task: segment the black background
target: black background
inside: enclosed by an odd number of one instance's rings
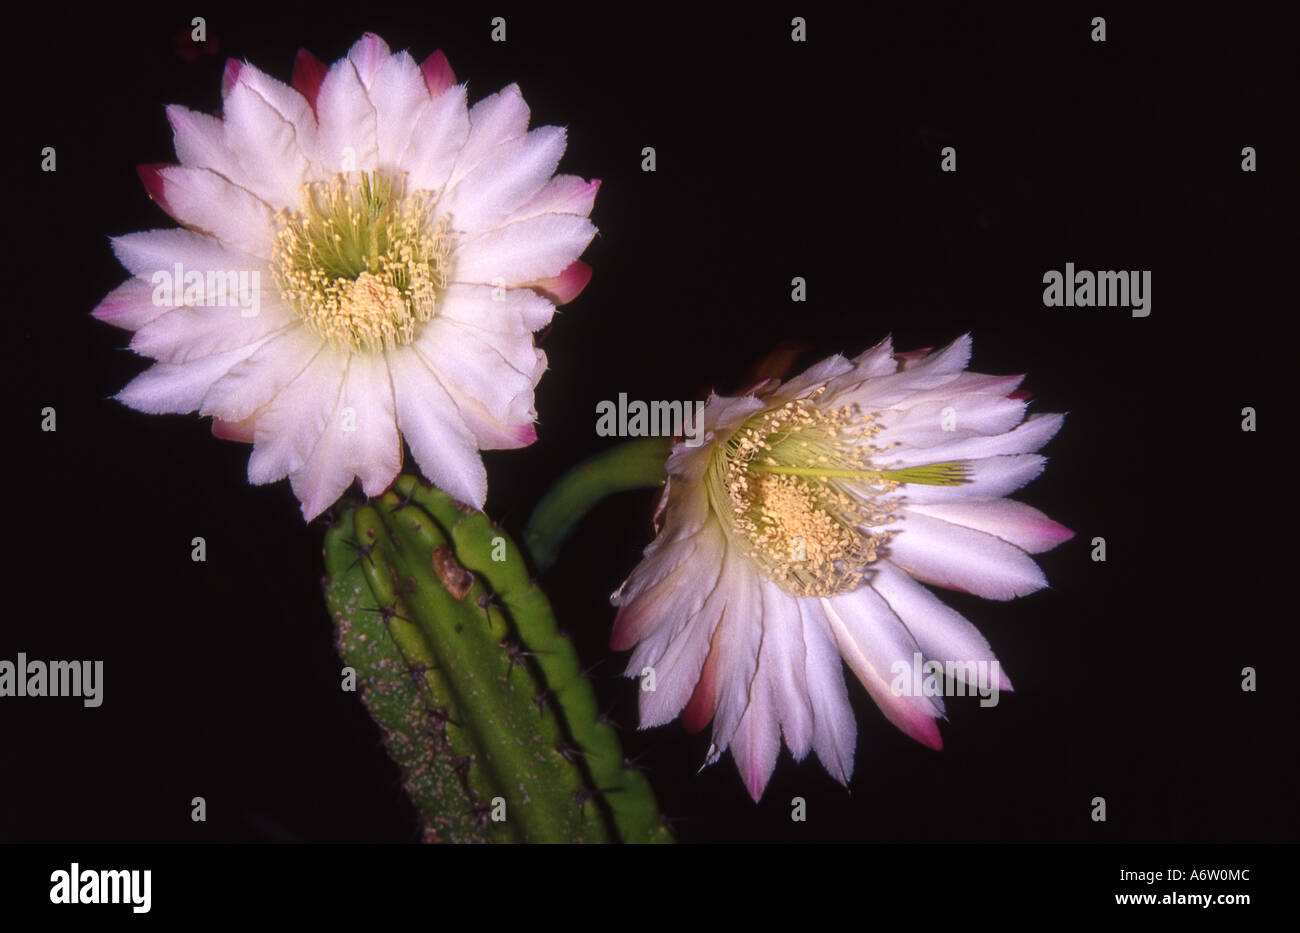
[[[585,255],[595,278],[544,338],[552,367],[537,391],[540,442],[525,451],[488,453],[489,513],[517,532],[537,498],[569,465],[610,443],[594,435],[594,405],[604,398],[680,399],[736,389],[753,363],[784,339],[808,347],[800,366],[835,351],[856,354],[891,332],[899,349],[941,345],[970,330],[977,372],[1027,372],[1034,411],[1069,411],[1044,475],[1017,495],[1078,532],[1039,560],[1053,588],[1008,604],[943,593],[987,635],[1018,689],[991,711],[954,699],[939,754],[890,727],[849,674],[859,727],[855,777],[847,793],[812,759],[796,766],[785,751],[761,805],[751,803],[729,758],[697,775],[709,739],[676,726],[635,733],[635,684],[617,677],[623,656],[597,667],[596,682],[684,841],[1275,841],[1296,839],[1293,604],[1283,596],[1293,547],[1295,468],[1279,449],[1291,398],[1277,392],[1294,298],[1295,59],[1292,35],[1267,7],[1041,10],[758,8],[413,5],[409,8],[300,6],[206,16],[221,53],[188,62],[175,52],[194,12],[69,12],[49,4],[19,12],[5,57],[8,183],[4,193],[6,546],[0,657],[104,659],[104,706],[91,710],[72,699],[0,700],[0,839],[11,841],[414,841],[416,817],[358,699],[342,692],[319,584],[321,526],[304,526],[288,484],[247,486],[247,446],[214,440],[196,416],[146,417],[110,399],[145,363],[89,311],[124,278],[106,237],[173,224],[140,189],[135,165],[173,160],[165,103],[216,112],[225,57],[244,58],[286,81],[299,45],[332,63],[367,29],[419,59],[441,47],[474,100],[517,80],[538,124],[569,126],[563,171],[604,180],[592,218],[602,231]],[[582,526],[544,584],[588,664],[608,656],[609,594],[635,564],[649,535],[650,492],[608,499]],[[1152,270],[1152,313],[1043,307],[1042,275],[1070,261],[1080,268]],[[790,16],[808,17],[808,42],[790,42]],[[1245,405],[1261,411],[1258,434],[1239,430]],[[507,17],[508,42],[488,41],[493,15]],[[957,147],[958,172],[938,171],[943,145]],[[1107,42],[1090,42],[1091,16],[1107,16]],[[790,822],[793,795],[809,800],[808,822]],[[790,279],[807,278],[808,302],[791,304]],[[189,821],[192,796],[207,798],[208,822]],[[1092,797],[1107,798],[1108,823],[1089,820]],[[57,173],[39,171],[42,147],[57,148]],[[658,172],[640,171],[642,146],[657,148]],[[1258,149],[1259,172],[1239,170],[1245,145]],[[57,433],[38,430],[43,406],[57,409]],[[1259,669],[1259,692],[1240,690],[1245,665]],[[193,536],[207,538],[207,563],[190,561]],[[1108,562],[1090,560],[1092,537],[1106,537]]]

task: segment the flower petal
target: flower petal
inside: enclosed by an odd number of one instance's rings
[[[135,276],[156,285],[162,283],[154,279],[159,272],[173,278],[176,265],[182,266],[182,274],[190,272],[248,272],[258,271],[260,284],[268,290],[262,298],[279,301],[278,292],[270,291],[273,281],[265,262],[261,258],[233,249],[210,236],[183,229],[156,229],[112,238],[113,251],[121,264]],[[204,299],[208,299],[206,274],[204,280]],[[210,298],[216,301],[215,288]]]
[[[898,695],[892,690],[893,672],[900,662],[910,669],[919,646],[885,601],[867,585],[855,591],[820,600],[833,636],[845,660],[888,719],[909,736],[933,749],[942,748],[942,739],[934,719],[943,713],[942,699],[917,695]]]
[[[380,168],[392,171],[400,171],[419,118],[430,103],[429,93],[419,68],[409,54],[402,52],[385,59],[368,85],[368,94],[376,115],[377,162]]]
[[[1074,536],[1074,532],[1051,519],[1038,509],[1006,498],[991,499],[972,499],[941,503],[921,504],[908,504],[908,511],[991,534],[1031,554],[1044,552],[1053,548]]]
[[[905,508],[898,532],[889,540],[889,559],[912,576],[925,582],[958,590],[991,599],[1006,600],[1036,591],[1048,585],[1045,578],[1035,562],[1021,549],[989,534],[945,522]]]
[[[974,625],[906,573],[888,561],[878,561],[870,584],[885,600],[916,640],[926,660],[933,659],[943,662],[993,662],[997,659],[987,641]],[[1010,681],[1002,674],[1000,689],[1011,689]],[[966,674],[968,669],[956,668],[955,673]]]
[[[964,461],[1026,454],[1040,449],[1059,431],[1064,419],[1064,414],[1035,414],[1014,429],[997,435],[973,435],[966,432],[931,432],[930,427],[917,431],[918,440],[923,441],[934,436],[942,439],[928,446],[914,446],[906,442],[890,449],[880,458],[898,466],[909,466],[948,461]],[[877,438],[882,443],[889,442],[884,431]],[[1007,400],[1008,405],[1024,405],[1018,400]],[[893,439],[905,436],[898,432]]]
[[[575,260],[559,275],[531,283],[528,287],[543,295],[557,306],[566,304],[576,298],[590,282],[593,270],[589,265],[581,260]]]
[[[426,85],[429,95],[436,98],[450,87],[456,83],[454,73],[445,54],[440,50],[436,50],[419,66]]]
[[[351,59],[343,59],[331,66],[322,83],[316,104],[319,126],[319,160],[326,175],[349,171],[375,171],[378,164],[377,113]]]
[[[385,359],[368,354],[354,354],[349,358],[347,375],[334,410],[312,453],[302,468],[291,475],[292,486],[301,501],[304,518],[311,520],[339,499],[356,476],[368,498],[380,495],[395,479],[401,467],[401,447],[395,419],[393,393]]]
[[[855,717],[850,703],[843,673],[843,661],[831,634],[824,613],[812,601],[801,601],[800,610],[805,656],[806,680],[813,717],[813,748],[831,776],[846,786],[853,773],[857,730]]]
[[[468,111],[469,132],[458,155],[454,170],[448,183],[448,190],[455,187],[464,178],[494,149],[504,143],[522,136],[526,132],[530,115],[517,84],[511,84],[502,90],[479,101]]]
[[[242,422],[267,405],[287,386],[300,376],[303,372],[326,347],[325,341],[305,327],[297,327],[278,334],[216,381],[203,399],[200,413],[205,416],[213,416],[227,422]]]
[[[494,148],[475,167],[450,189],[439,203],[439,212],[449,217],[454,229],[463,234],[472,235],[500,226],[509,214],[523,205],[539,191],[553,175],[567,144],[563,128],[546,126],[531,131],[525,135]]]
[[[324,64],[306,49],[299,49],[294,62],[291,80],[292,85],[307,101],[315,114],[317,100],[321,85],[328,70]]]
[[[447,181],[455,165],[456,159],[465,144],[470,129],[465,85],[457,85],[427,103],[415,120],[408,145],[401,159],[401,168],[407,172],[409,190],[440,191]]]
[[[545,353],[533,346],[531,334],[514,334],[473,329],[453,321],[436,318],[428,323],[414,345],[447,390],[456,398],[474,399],[490,415],[505,424],[532,424],[536,419],[533,392],[547,366]]]
[[[155,286],[139,278],[131,278],[110,292],[92,312],[93,316],[104,322],[130,331],[134,331],[178,306],[160,304],[154,301]]]
[[[387,357],[395,391],[395,408],[398,424],[421,470],[439,488],[461,501],[481,509],[486,497],[487,479],[475,439],[463,422],[454,401],[450,398],[439,379],[412,347],[387,351]]]
[[[525,203],[510,213],[506,222],[513,222],[548,213],[559,213],[589,216],[594,206],[594,201],[602,183],[598,178],[588,181],[574,175],[556,175]]]
[[[300,470],[313,452],[337,406],[347,368],[347,353],[325,343],[306,367],[274,397],[258,420],[255,429],[255,441],[248,467],[248,480],[255,485],[273,482]]]
[[[495,289],[489,286],[452,284],[444,291],[437,315],[463,326],[491,333],[531,335],[551,322],[556,307],[548,300],[528,289]]]
[[[760,650],[759,677],[756,689],[771,696],[771,716],[780,723],[780,730],[796,761],[801,761],[812,747],[814,729],[812,708],[806,678],[806,651],[803,638],[803,624],[798,600],[767,581],[763,583],[763,638]]]
[[[151,196],[178,222],[199,232],[215,236],[221,243],[250,256],[269,257],[274,243],[274,216],[267,204],[209,169],[163,166],[140,166],[139,172]]]
[[[231,181],[250,191],[276,210],[298,207],[301,187],[311,174],[318,147],[315,122],[306,99],[292,89],[263,75],[250,65],[240,71],[239,79],[223,102],[223,142],[235,161]],[[280,106],[296,108],[284,114],[264,96],[272,84],[283,90]]]
[[[464,242],[455,250],[451,277],[453,282],[514,287],[558,275],[580,256],[595,235],[596,229],[588,219],[573,215],[547,214],[494,229]]]
[[[195,411],[212,384],[238,363],[249,356],[260,346],[260,342],[221,353],[203,357],[182,364],[156,363],[134,379],[115,396],[117,400],[134,409],[153,414],[175,413],[182,414]]]

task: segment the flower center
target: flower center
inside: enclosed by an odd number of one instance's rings
[[[414,340],[417,326],[434,315],[436,302],[447,281],[447,259],[451,245],[445,221],[433,217],[433,195],[427,191],[404,196],[400,182],[378,172],[339,174],[328,180],[304,184],[299,211],[282,210],[277,216],[278,230],[271,266],[283,297],[314,332],[337,345],[354,350],[376,350],[409,344]]]
[[[821,390],[813,395],[758,414],[746,421],[715,453],[710,469],[721,494],[713,505],[772,581],[797,596],[828,596],[855,588],[889,534],[871,530],[892,519],[893,492],[899,484],[871,467],[870,456],[879,451],[869,440],[880,428],[850,405],[825,411],[814,403]],[[845,481],[855,480],[851,492]]]
[[[966,482],[964,467],[955,462],[900,469],[880,468],[871,459],[883,451],[871,440],[881,429],[875,418],[850,405],[825,409],[816,403],[824,388],[818,388],[809,396],[754,415],[715,451],[709,467],[708,490],[712,506],[771,580],[795,596],[830,596],[856,588],[893,532],[879,530],[898,518],[893,512],[901,497],[897,492],[901,484],[956,485]]]

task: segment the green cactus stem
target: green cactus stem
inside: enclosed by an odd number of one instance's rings
[[[430,840],[550,842],[669,842],[645,776],[626,766],[614,729],[599,719],[593,687],[581,675],[576,651],[557,627],[545,596],[533,584],[519,548],[481,513],[465,510],[444,494],[404,475],[386,495],[349,511],[326,536],[326,595],[336,622],[341,655],[357,672],[365,703],[384,732],[387,750],[402,770],[406,790],[421,813]]]

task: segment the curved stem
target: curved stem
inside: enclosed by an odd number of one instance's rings
[[[667,438],[645,438],[625,442],[583,461],[564,474],[538,502],[524,529],[523,542],[538,572],[543,572],[553,564],[562,546],[583,516],[605,497],[616,492],[660,486],[666,479],[665,463],[672,441]]]

